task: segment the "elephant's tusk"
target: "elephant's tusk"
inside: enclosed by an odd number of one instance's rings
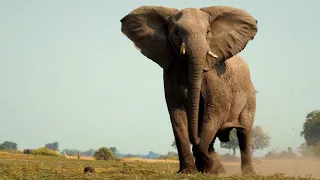
[[[209,50],[208,55],[214,58],[218,58],[218,56],[212,52],[210,51]]]
[[[182,43],[181,45],[180,52],[181,54],[185,54],[185,43]]]

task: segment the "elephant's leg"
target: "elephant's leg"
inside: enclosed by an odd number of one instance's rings
[[[171,118],[171,122],[176,142],[176,144],[178,152],[180,164],[180,169],[177,173],[196,173],[196,169],[193,156],[190,149],[190,142],[188,134],[187,117],[187,116],[186,112],[184,108],[179,108],[181,109],[173,109],[170,113]]]
[[[237,134],[238,140],[241,156],[241,170],[243,174],[254,173],[253,167],[252,164],[252,159],[250,151],[250,146],[251,134],[252,130],[248,128],[237,128]]]
[[[208,151],[210,156],[212,157],[213,161],[213,167],[212,171],[217,172],[219,174],[225,173],[226,172],[223,166],[218,157],[217,153],[216,153],[214,148],[214,144],[216,137],[215,137],[209,146],[209,150]]]
[[[204,119],[200,133],[200,141],[198,145],[193,145],[193,152],[195,156],[199,171],[206,173],[218,174],[218,173],[214,167],[214,160],[209,152],[209,146],[211,143],[217,132],[218,128],[214,120],[209,120],[204,117]]]
[[[211,170],[212,172],[221,173],[225,173],[225,170],[218,157],[217,153],[216,153],[214,148],[214,144],[216,137],[214,137],[214,138],[210,144],[208,149],[208,153],[211,158],[212,158],[213,162],[213,166]],[[196,151],[198,150],[194,148],[197,146],[194,146],[193,152],[196,159],[196,166],[198,171],[203,172],[204,172],[204,163],[205,162],[201,161],[200,155],[202,155],[198,152]]]

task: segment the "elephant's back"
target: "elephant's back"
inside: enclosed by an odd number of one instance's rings
[[[234,56],[230,58],[226,61],[225,60],[226,69],[226,73],[238,73],[236,74],[242,73],[250,76],[250,72],[249,67],[245,60],[241,57],[237,55]]]
[[[237,92],[250,91],[254,90],[254,88],[251,79],[250,70],[248,65],[245,60],[241,57],[236,55],[226,61],[225,62],[225,69],[226,69],[224,74],[222,77],[229,85],[229,86],[233,91]]]

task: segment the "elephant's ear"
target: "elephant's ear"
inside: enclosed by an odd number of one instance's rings
[[[173,57],[173,51],[170,44],[168,40],[168,18],[172,15],[179,11],[176,9],[159,6],[141,6],[130,13],[120,20],[122,24],[121,30],[135,45],[139,49],[143,55],[152,60],[166,70],[171,63]]]
[[[228,59],[240,52],[245,48],[248,42],[254,38],[258,30],[257,24],[257,20],[254,18],[247,12],[243,10],[227,6],[213,6],[199,9],[209,14],[210,28],[210,34],[208,35],[208,39],[211,52],[217,56],[215,57],[208,56],[206,65],[205,70],[212,69],[215,65]]]

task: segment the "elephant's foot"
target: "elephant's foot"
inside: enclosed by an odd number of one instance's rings
[[[203,172],[204,171],[204,167],[203,162],[198,159],[200,158],[196,158],[195,162],[196,166],[196,168],[199,172]]]
[[[224,168],[222,165],[223,164],[214,164],[210,171],[209,172],[209,173],[219,175],[217,174],[222,174],[226,173],[225,169]]]
[[[255,174],[255,170],[254,172],[252,165],[245,165],[240,169],[242,170],[242,174],[245,175],[251,174]]]
[[[195,149],[193,150],[194,154],[196,167],[199,172],[205,173],[210,172],[213,167],[213,158],[208,154],[202,153],[204,152],[197,150],[199,149]]]
[[[189,166],[181,167],[177,173],[188,174],[196,174],[197,172],[197,170],[195,166],[190,166],[192,165]]]
[[[209,149],[209,153],[213,160],[213,167],[211,171],[215,174],[222,174],[226,173],[226,172],[222,164],[219,159],[217,154],[211,146]]]
[[[201,158],[201,154],[199,150],[199,147],[195,145],[192,147],[193,156],[195,157],[195,163],[196,167],[199,172],[203,172],[204,170],[204,162]]]
[[[209,155],[207,155],[204,153],[203,153],[196,149],[194,149],[194,155],[196,159],[195,163],[198,171],[203,173],[216,174],[214,175],[222,174],[226,172],[223,166],[220,161],[217,157],[215,152],[213,150],[209,149]]]
[[[213,159],[213,166],[211,170],[209,171],[213,174],[222,174],[226,173],[226,172],[223,166],[219,160],[220,159],[214,158]]]
[[[226,173],[226,172],[223,166],[219,160],[220,159],[218,159],[215,157],[210,156],[212,157],[211,161],[212,159],[212,164],[211,166],[209,165],[206,166],[206,164],[204,168],[204,173],[208,173],[218,175],[218,174],[222,174]]]

